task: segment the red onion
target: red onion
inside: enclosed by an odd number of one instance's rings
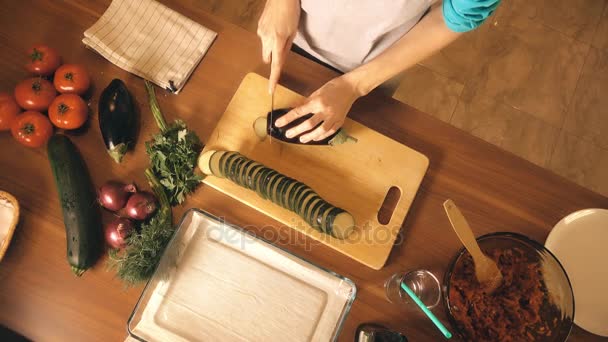
[[[123,218],[118,218],[106,225],[104,230],[105,234],[105,238],[108,245],[116,249],[120,249],[126,247],[126,238],[130,235],[134,228],[133,224],[130,220]]]
[[[144,220],[151,216],[151,214],[155,212],[157,208],[157,203],[156,199],[152,193],[146,192],[137,192],[129,198],[125,208],[126,210],[126,214],[131,218],[137,220]]]
[[[126,185],[120,182],[114,181],[109,181],[100,187],[98,194],[98,199],[100,204],[105,208],[112,211],[118,211],[124,207],[131,193],[135,193],[137,190],[134,184],[130,184]]]

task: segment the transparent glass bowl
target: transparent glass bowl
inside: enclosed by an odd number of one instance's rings
[[[541,244],[522,235],[514,233],[500,232],[481,236],[477,240],[483,252],[489,254],[496,250],[504,250],[516,248],[520,249],[527,260],[528,265],[538,264],[538,277],[541,281],[544,294],[538,315],[541,317],[539,323],[526,330],[527,337],[536,341],[565,341],[569,335],[573,325],[574,309],[574,299],[571,284],[565,271],[554,255]],[[460,285],[451,283],[462,276],[457,273],[471,256],[463,247],[455,257],[448,268],[444,278],[444,301],[450,322],[459,335],[465,340],[472,340],[467,325],[463,320],[468,320],[473,310],[478,310],[480,307],[470,308],[470,301],[464,301],[465,307],[459,306],[464,303],[458,299],[461,295],[464,287],[470,283],[460,281]],[[494,323],[490,323],[491,328],[477,326],[482,322],[469,322],[477,334],[482,330],[488,331],[495,327]],[[511,287],[509,292],[500,292],[504,289],[500,287],[496,290],[495,295],[513,295],[513,298],[518,298],[518,294]],[[513,307],[518,309],[526,307],[526,297],[522,290],[522,295]],[[497,316],[491,318],[491,322],[499,322],[509,318]],[[542,332],[540,327],[546,324],[550,333],[546,329]],[[481,293],[481,290],[471,290],[471,293]],[[470,272],[467,278],[471,278]],[[463,313],[463,309],[468,310]]]

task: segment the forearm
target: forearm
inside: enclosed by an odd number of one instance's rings
[[[460,33],[451,31],[444,23],[441,6],[434,6],[428,14],[415,26],[394,44],[372,60],[349,72],[343,76],[353,85],[359,95],[365,95],[378,86],[446,46],[459,37]]]

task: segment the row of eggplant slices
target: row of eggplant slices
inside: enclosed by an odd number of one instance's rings
[[[210,150],[201,154],[197,164],[204,174],[228,179],[240,186],[254,191],[261,197],[297,214],[314,229],[339,239],[346,239],[356,226],[353,216],[348,212],[329,203],[322,198],[311,188],[305,184],[280,173],[275,170],[248,158],[235,151],[222,151]]]

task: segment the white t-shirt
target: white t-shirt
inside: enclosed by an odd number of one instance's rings
[[[294,43],[318,59],[344,72],[349,71],[372,59],[398,40],[416,24],[435,0],[300,0],[302,8],[298,30]]]

